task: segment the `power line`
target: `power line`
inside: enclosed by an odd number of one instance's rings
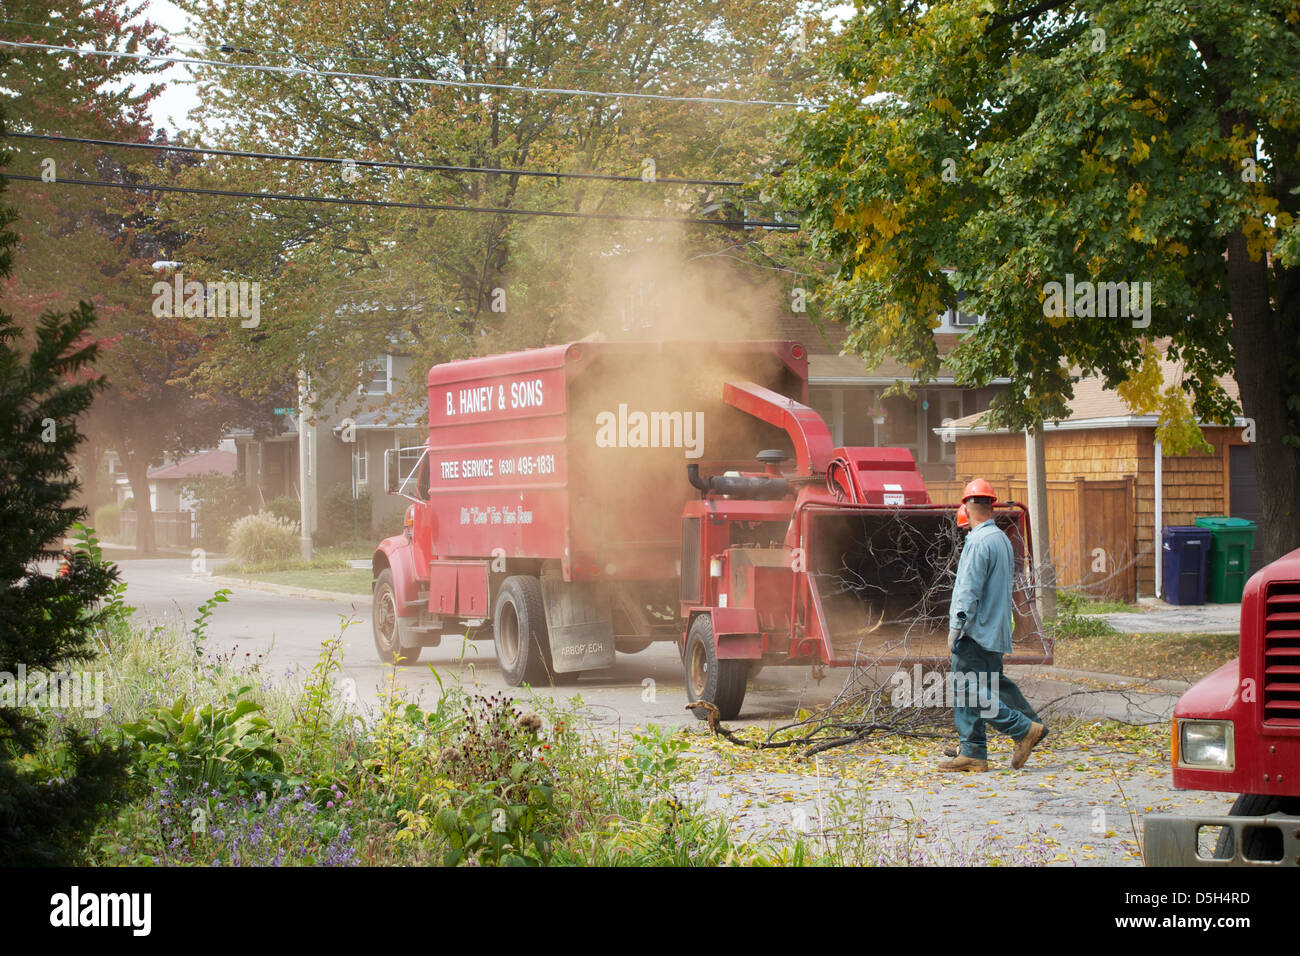
[[[313,49],[292,49],[280,50],[264,47],[249,47],[241,45],[237,49],[233,43],[205,34],[204,39],[223,53],[252,53],[278,57],[319,57],[337,60],[410,66],[415,61],[410,57],[386,57],[345,52],[342,48],[322,47],[317,46]],[[580,67],[561,64],[553,64],[540,68],[543,73],[555,72],[609,76],[611,71],[601,69]],[[55,24],[0,18],[0,23],[44,29],[51,32],[64,33],[71,24]],[[529,66],[493,63],[490,69],[524,71],[535,68]],[[693,77],[689,82],[702,83],[724,82],[726,78],[718,77]],[[796,80],[770,76],[766,76],[767,82],[779,85],[792,85]],[[177,41],[178,34],[166,33],[168,40],[176,49],[187,52]]]
[[[812,109],[823,109],[825,104],[788,101],[754,100],[702,96],[604,91],[574,88],[540,87],[461,80],[448,80],[417,77],[398,77],[375,74],[261,64],[246,64],[214,59],[92,49],[19,41],[0,40],[0,46],[79,54],[85,56],[117,57],[146,61],[162,61],[177,64],[218,67],[263,72],[388,83],[402,83],[449,88],[465,88],[536,94],[583,96],[622,100],[627,99],[695,103],[718,105],[788,107]]]
[[[39,176],[5,173],[1,177],[13,180],[44,183],[48,185],[70,185],[113,188],[135,191],[172,193],[322,203],[337,205],[502,215],[534,216],[556,218],[693,225],[735,228],[762,228],[791,231],[799,229],[799,225],[771,220],[727,220],[604,213],[587,213],[559,210],[534,210],[504,207],[487,207],[380,200],[352,199],[294,194],[230,190],[143,183],[136,184],[108,181],[73,179],[58,179],[48,183]]]
[[[343,158],[182,146],[159,143],[142,143],[34,133],[8,132],[7,137],[137,149],[149,149],[184,153],[329,164],[351,163],[356,166],[442,172],[495,173],[553,179],[575,179],[660,184],[742,187],[745,181],[658,177],[648,181],[637,175],[627,175],[481,167],[371,160],[352,160]]]

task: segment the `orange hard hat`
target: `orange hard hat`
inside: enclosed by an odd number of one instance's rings
[[[969,518],[966,507],[963,503],[957,510],[956,515],[956,523],[958,528],[968,528],[970,524]]]
[[[996,493],[990,484],[985,480],[981,478],[977,478],[966,484],[962,497],[963,504],[972,497],[984,497],[996,500]]]

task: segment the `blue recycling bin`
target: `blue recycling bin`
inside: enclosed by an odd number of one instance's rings
[[[1163,584],[1163,598],[1167,603],[1179,605],[1200,605],[1205,603],[1208,579],[1207,566],[1209,556],[1213,543],[1213,535],[1208,529],[1194,526],[1171,526],[1163,529],[1162,538]]]

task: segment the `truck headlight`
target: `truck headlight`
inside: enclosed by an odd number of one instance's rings
[[[1195,768],[1222,770],[1233,770],[1235,763],[1233,725],[1231,721],[1208,720],[1185,720],[1179,722],[1179,766]]]

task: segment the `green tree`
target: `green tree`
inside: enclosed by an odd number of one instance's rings
[[[286,164],[217,157],[177,177],[186,184],[515,209],[662,215],[759,213],[763,205],[755,192],[735,188],[536,178],[503,171],[524,168],[640,176],[651,159],[658,177],[744,177],[776,162],[771,136],[782,110],[762,107],[603,98],[214,69],[201,70],[203,140],[237,148],[372,160],[387,159],[501,169],[500,173],[400,171],[359,166],[352,177],[337,165]],[[357,388],[360,362],[401,342],[421,366],[482,351],[541,344],[566,338],[589,317],[593,271],[620,253],[663,246],[664,231],[651,226],[496,216],[174,197],[165,207],[195,238],[181,256],[187,268],[229,268],[263,284],[265,322],[255,333],[231,327],[203,369],[207,377],[255,393],[305,367],[324,397]],[[489,0],[471,7],[445,2],[379,5],[348,0],[321,7],[280,0],[236,4],[188,0],[180,4],[204,21],[213,58],[440,80],[744,99],[797,100],[815,92],[811,53],[826,35],[822,1],[792,5],[780,0],[636,0],[630,3]],[[692,254],[721,251],[765,265],[774,241],[699,230],[687,238]]]
[[[117,571],[81,551],[71,556],[65,574],[43,573],[37,562],[59,557],[64,536],[86,512],[67,504],[76,487],[70,459],[82,437],[76,424],[101,386],[99,378],[85,376],[98,348],[89,335],[96,317],[93,308],[84,301],[70,313],[45,312],[39,320],[30,352],[21,349],[22,331],[10,315],[0,311],[0,542],[0,671],[12,682],[21,665],[30,672],[46,672],[93,659],[92,636],[104,613],[98,606],[116,581]],[[44,721],[17,703],[0,707],[0,866],[21,863],[66,863],[75,858],[77,838],[111,807],[121,792],[126,751],[100,746],[74,733],[65,740],[65,762],[57,775],[30,758],[43,741]],[[15,234],[8,228],[16,214],[8,205],[0,207],[0,280],[9,277]],[[0,196],[7,182],[0,176]]]
[[[959,383],[980,386],[1004,376],[1012,382],[995,403],[994,421],[1016,428],[1060,416],[1080,374],[1098,373],[1142,410],[1162,410],[1162,436],[1176,449],[1203,441],[1194,421],[1225,421],[1235,409],[1216,377],[1236,371],[1244,415],[1256,421],[1254,459],[1261,486],[1264,550],[1271,559],[1300,545],[1300,269],[1299,230],[1300,140],[1300,8],[1288,0],[957,0],[930,3],[886,0],[860,8],[826,60],[833,86],[828,110],[799,118],[789,135],[796,163],[780,180],[780,198],[805,212],[815,251],[835,266],[818,294],[824,309],[851,329],[850,347],[872,363],[891,353],[930,378],[939,366],[932,333],[938,314],[966,293],[963,309],[989,317],[952,355]],[[1068,275],[1077,281],[1150,283],[1150,319],[1056,317],[1049,298]],[[1183,379],[1160,392],[1152,377],[1157,344],[1184,365]]]
[[[152,551],[155,541],[147,471],[166,459],[216,444],[230,424],[258,422],[253,410],[218,391],[193,387],[185,381],[213,336],[213,318],[154,314],[154,283],[173,280],[173,271],[157,265],[170,260],[186,237],[156,215],[148,194],[61,184],[68,178],[127,181],[161,177],[180,160],[170,154],[109,151],[99,146],[14,138],[15,168],[29,174],[52,167],[54,182],[24,183],[17,190],[22,243],[8,291],[17,322],[30,331],[43,310],[83,299],[95,304],[99,347],[94,369],[110,383],[81,424],[89,439],[79,470],[89,484],[105,449],[115,452],[129,479],[136,507],[136,547],[142,554]],[[10,92],[11,130],[144,142],[152,133],[146,110],[160,86],[138,87],[139,60],[102,60],[25,50],[0,66],[0,88]],[[57,45],[93,42],[97,48],[137,52],[165,53],[170,41],[124,0],[22,0],[14,10],[20,37]],[[160,130],[154,141],[166,142]]]
[[[5,291],[9,308],[26,333],[30,333],[43,310],[81,299],[94,302],[101,325],[114,316],[116,304],[106,300],[102,269],[122,260],[120,248],[131,231],[128,194],[25,182],[15,185],[9,197],[18,210],[19,245],[14,249],[13,274]],[[8,49],[0,60],[0,100],[11,131],[140,141],[149,135],[148,109],[162,85],[139,81],[160,71],[164,65],[136,60],[73,56],[26,49]],[[5,39],[63,46],[75,45],[137,53],[164,53],[168,40],[126,0],[5,0]],[[11,138],[12,171],[66,178],[101,179],[117,171],[103,163],[103,151],[86,145]],[[83,501],[93,509],[112,491],[97,481],[106,448],[93,427],[76,455]]]

